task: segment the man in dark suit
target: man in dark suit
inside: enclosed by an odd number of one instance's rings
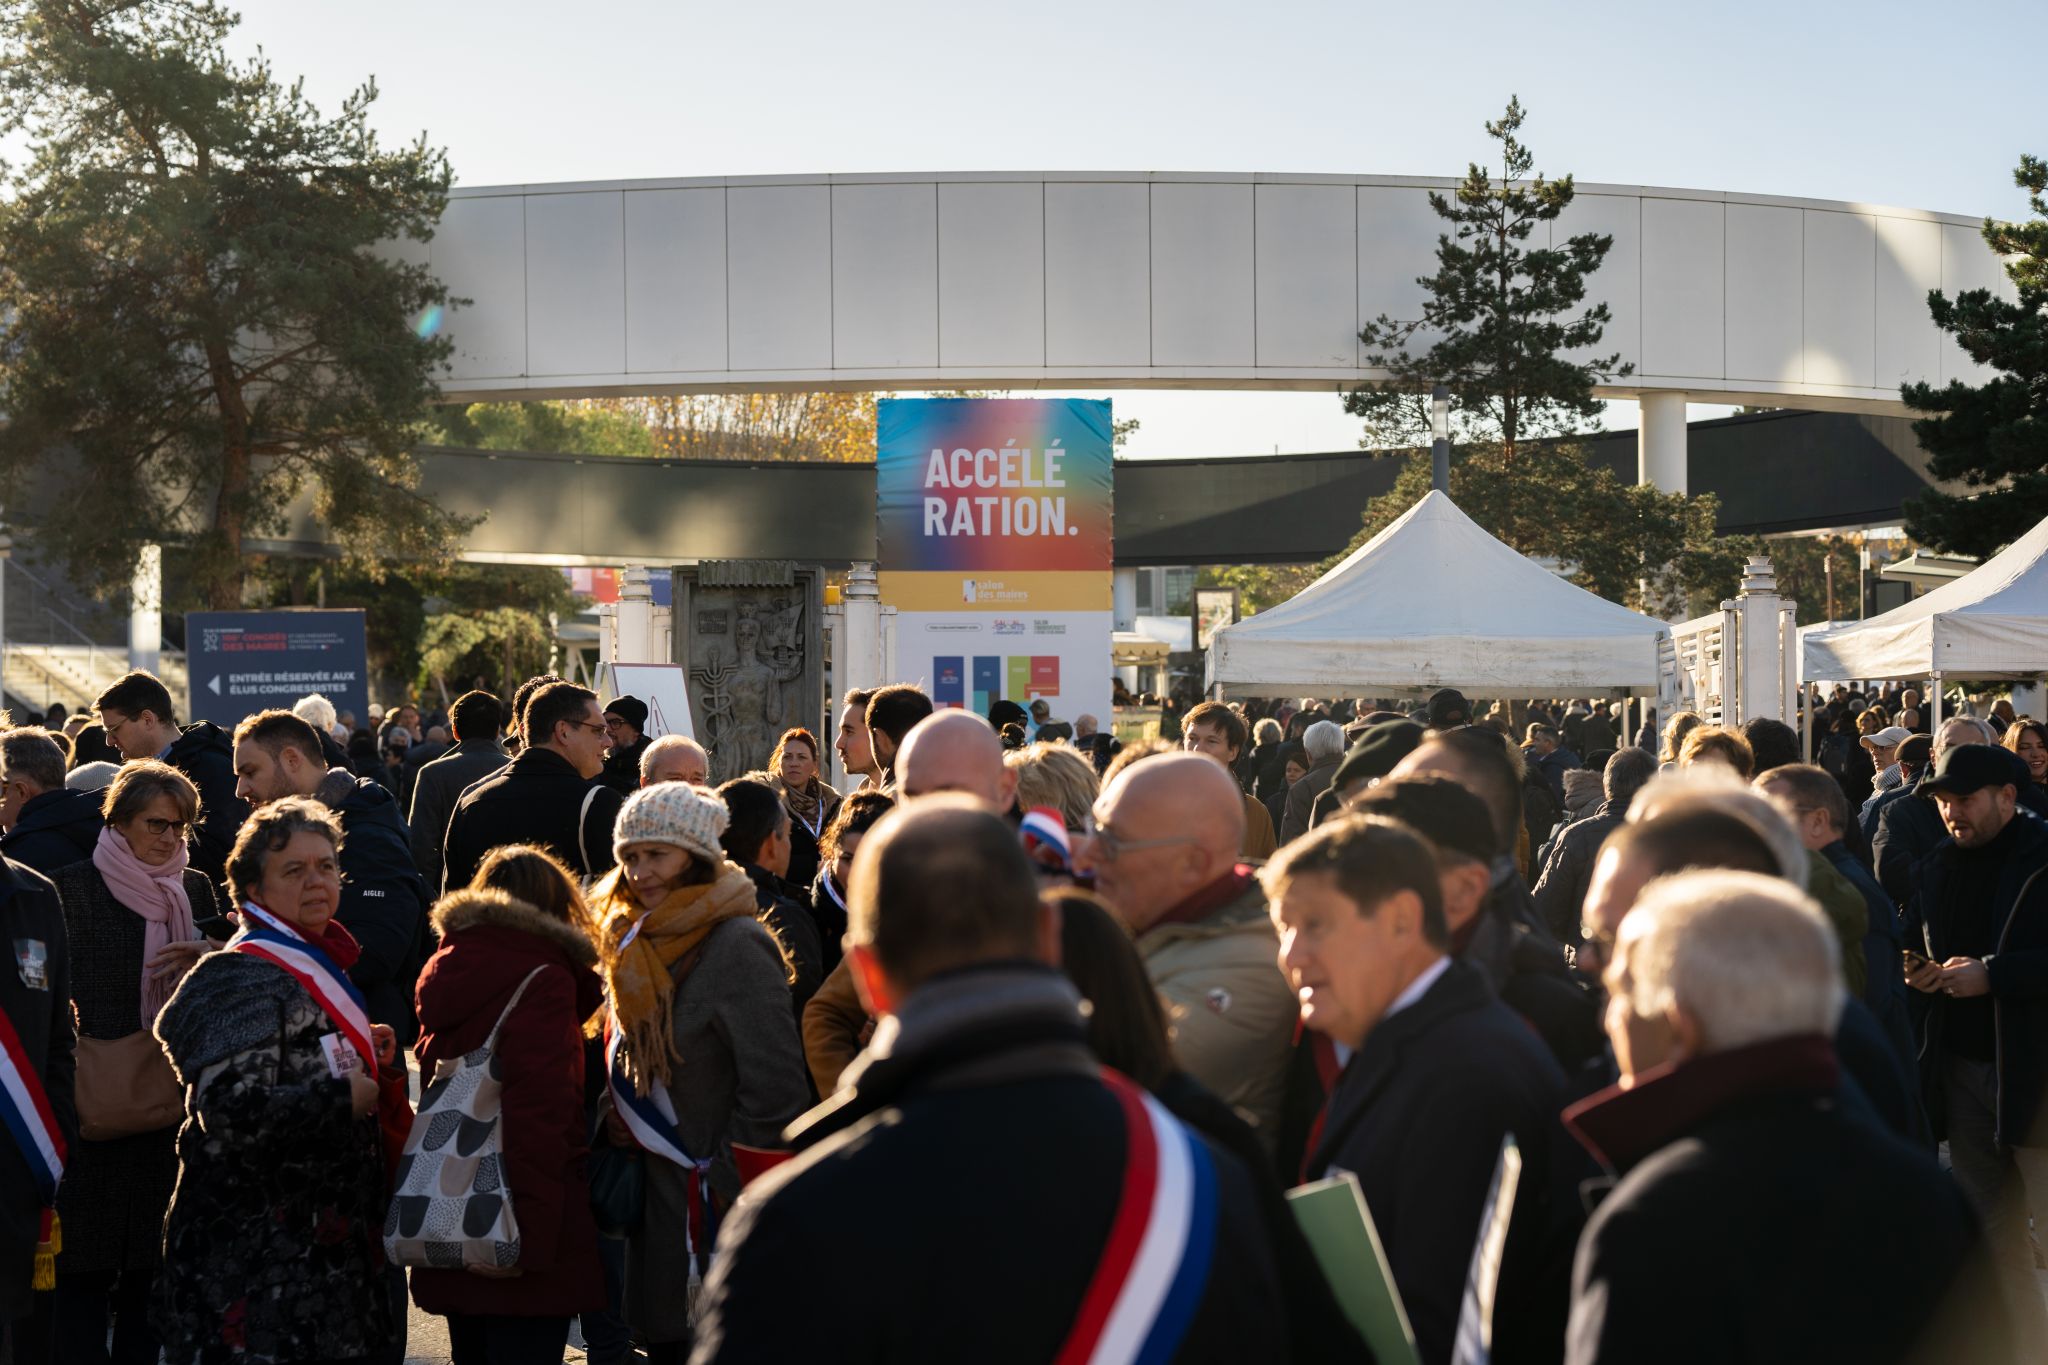
[[[498,739],[503,722],[503,706],[494,695],[480,690],[462,694],[451,708],[450,719],[457,741],[452,749],[421,766],[414,786],[408,818],[413,858],[429,891],[436,896],[442,892],[442,861],[449,819],[457,800],[469,786],[506,766],[511,761]]]
[[[1158,1150],[1159,1169],[1212,1170],[1214,1198],[1182,1196],[1171,1207],[1210,1240],[1206,1266],[1181,1295],[1140,1302],[1146,1359],[1225,1363],[1293,1358],[1274,1266],[1242,1163],[1168,1117],[1162,1122],[1121,1078],[1107,1077],[1087,1048],[1080,998],[1047,958],[1058,946],[1057,918],[1039,902],[1033,868],[1009,825],[970,797],[927,796],[890,815],[862,839],[850,881],[849,961],[863,998],[883,1023],[832,1099],[788,1130],[799,1156],[754,1182],[725,1221],[692,1359],[698,1363],[852,1359],[1017,1365],[1092,1356],[1101,1320],[1083,1307],[1132,1286],[1126,1238],[1112,1237],[1128,1190],[1146,1181],[1127,1153]],[[863,1252],[824,1276],[814,1275],[819,1228],[858,1229]],[[1155,1224],[1178,1284],[1195,1242]],[[790,1287],[803,1285],[799,1312]]]
[[[1514,1136],[1524,1160],[1496,1299],[1494,1353],[1499,1361],[1556,1360],[1561,1348],[1566,1288],[1561,1263],[1568,1245],[1559,1190],[1562,1136],[1556,1118],[1567,1086],[1562,1070],[1533,1030],[1496,998],[1478,969],[1452,959],[1435,856],[1420,836],[1393,821],[1367,817],[1328,824],[1286,849],[1264,874],[1281,943],[1281,963],[1301,998],[1305,1025],[1330,1036],[1349,1057],[1330,1099],[1325,1125],[1306,1165],[1312,1178],[1347,1171],[1358,1177],[1426,1365],[1441,1365],[1451,1357],[1467,1272],[1504,1137]]]

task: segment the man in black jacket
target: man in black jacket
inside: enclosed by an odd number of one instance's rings
[[[1835,1100],[1838,1068],[1831,1037],[1844,993],[1834,932],[1810,899],[1775,876],[1707,870],[1663,879],[1643,894],[1620,928],[1605,983],[1613,1000],[1606,1019],[1622,1081],[1566,1111],[1567,1126],[1619,1178],[1585,1229],[1576,1257],[1567,1360],[1573,1365],[1673,1362],[2040,1359],[2007,1353],[1992,1278],[1977,1261],[1975,1220],[1929,1155],[1849,1116]]]
[[[1657,760],[1647,750],[1629,747],[1616,752],[1603,769],[1603,801],[1591,814],[1566,826],[1558,836],[1531,892],[1538,913],[1553,935],[1562,942],[1577,943],[1581,913],[1600,846],[1607,836],[1622,824],[1636,792],[1657,774]]]
[[[480,690],[463,694],[452,706],[450,718],[457,742],[452,749],[420,768],[408,817],[414,861],[432,895],[451,888],[443,888],[443,852],[451,811],[464,789],[499,770],[510,761],[498,738],[503,719],[502,705],[494,695]]]
[[[2024,761],[2001,747],[1971,743],[1948,748],[1921,787],[1938,809],[1949,836],[1916,868],[1916,895],[1904,910],[1906,946],[1925,957],[1907,976],[1924,1014],[1921,1076],[1931,1116],[1948,1143],[1954,1174],[1983,1217],[1992,1255],[2004,1273],[2023,1359],[2048,1359],[2048,1319],[2034,1275],[2027,1221],[2048,1230],[2048,970],[2048,825],[2018,806],[2018,793],[2031,784]]]
[[[91,857],[103,825],[98,794],[66,789],[64,749],[49,731],[31,726],[0,732],[0,832],[0,854],[48,875],[61,867]]]
[[[1353,1051],[1330,1098],[1326,1123],[1306,1166],[1311,1178],[1348,1170],[1359,1179],[1425,1365],[1450,1360],[1473,1248],[1505,1136],[1515,1137],[1523,1162],[1496,1299],[1494,1354],[1501,1362],[1557,1359],[1567,1290],[1561,1270],[1570,1226],[1562,1202],[1558,1116],[1567,1083],[1557,1063],[1526,1024],[1496,998],[1477,969],[1451,959],[1436,862],[1427,843],[1403,826],[1375,818],[1330,823],[1285,849],[1263,874],[1281,938],[1281,963],[1301,999],[1304,1023]]]
[[[1880,885],[1902,907],[1916,898],[1915,876],[1929,854],[1949,836],[1932,798],[1926,774],[1907,793],[1889,801],[1882,807],[1872,845],[1875,868]],[[1944,722],[1932,740],[1931,768],[1938,768],[1947,752],[1957,747],[1974,745],[1997,746],[1996,737],[1987,722],[1960,716]],[[2039,816],[2048,817],[2048,793],[2030,780],[2020,787],[2019,803]]]
[[[846,1359],[1021,1365],[1092,1356],[1083,1306],[1099,1276],[1113,1294],[1128,1264],[1111,1238],[1127,1183],[1127,1155],[1141,1130],[1160,1142],[1161,1167],[1212,1170],[1215,1200],[1174,1200],[1211,1244],[1205,1268],[1188,1237],[1160,1229],[1189,1292],[1149,1314],[1158,1360],[1231,1362],[1290,1359],[1288,1325],[1248,1176],[1234,1157],[1139,1100],[1127,1081],[1109,1081],[1087,1049],[1079,996],[1046,958],[1057,950],[1058,928],[1037,898],[1034,872],[1009,825],[965,797],[932,796],[891,814],[862,839],[851,880],[850,956],[863,998],[884,1021],[835,1096],[789,1129],[800,1155],[752,1185],[724,1224],[692,1360],[698,1364]],[[820,1228],[860,1229],[861,1253],[825,1276],[813,1275]],[[793,1311],[790,1286],[806,1284],[801,1311]]]
[[[624,798],[597,782],[608,747],[608,735],[595,694],[570,682],[554,682],[535,690],[524,706],[525,746],[510,764],[466,789],[454,807],[444,848],[444,885],[450,889],[467,886],[484,857],[494,848],[515,843],[543,845],[581,878],[594,878],[615,864],[611,833]]]
[[[230,733],[209,721],[178,728],[170,695],[162,682],[146,671],[133,671],[102,692],[93,705],[107,738],[126,761],[155,757],[183,771],[198,789],[201,802],[200,824],[193,832],[191,865],[224,887],[226,861],[249,807],[237,794]]]
[[[605,762],[601,780],[623,797],[629,796],[639,787],[641,759],[651,742],[644,732],[648,714],[647,704],[632,696],[620,696],[605,706],[603,718],[607,727],[611,750]]]
[[[335,917],[361,945],[361,956],[348,975],[363,994],[371,1021],[393,1026],[402,1045],[409,1045],[417,1032],[413,1009],[414,984],[423,959],[418,952],[427,897],[410,854],[410,834],[388,789],[343,769],[326,769],[318,737],[312,726],[291,712],[272,709],[245,719],[234,732],[234,758],[239,794],[255,806],[292,795],[317,798],[338,815],[345,835],[339,857],[343,882]]]

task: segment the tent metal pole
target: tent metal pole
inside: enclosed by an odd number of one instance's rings
[[[1931,673],[1929,735],[1937,733],[1943,720],[1942,671],[1935,670]]]

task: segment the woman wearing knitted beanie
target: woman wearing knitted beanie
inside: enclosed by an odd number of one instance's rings
[[[688,1355],[695,1304],[720,1221],[747,1181],[784,1158],[780,1134],[809,1101],[806,1073],[792,1013],[785,960],[771,933],[757,921],[754,885],[740,868],[726,860],[720,841],[729,814],[718,796],[680,782],[639,789],[622,807],[613,832],[618,865],[597,885],[591,902],[601,927],[600,950],[611,1010],[608,1046],[612,1137],[646,1150],[644,1217],[628,1238],[625,1316],[656,1361],[682,1361]]]

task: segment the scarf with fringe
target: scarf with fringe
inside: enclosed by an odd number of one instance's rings
[[[675,1047],[672,1023],[675,966],[703,943],[713,929],[728,919],[755,916],[758,907],[753,883],[739,867],[727,861],[714,881],[674,888],[660,905],[643,914],[616,867],[600,882],[594,899],[601,926],[600,938],[608,994],[625,1036],[625,1064],[637,1095],[647,1096],[655,1083],[667,1086],[681,1058]],[[637,919],[639,931],[621,946]]]

